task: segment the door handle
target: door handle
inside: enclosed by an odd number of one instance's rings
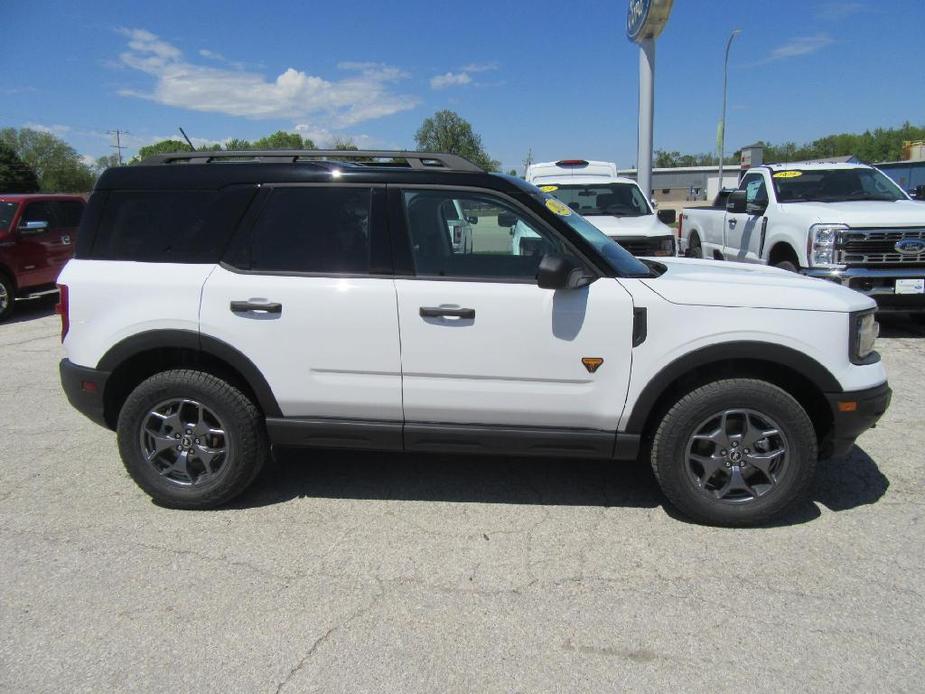
[[[737,220],[735,219],[731,219],[727,221],[730,229],[735,229],[735,228],[737,224]]]
[[[230,301],[230,310],[234,313],[261,312],[273,314],[281,314],[282,310],[282,303],[248,301]]]
[[[456,308],[434,307],[422,307],[418,310],[421,317],[457,317],[463,319],[475,319],[475,310],[470,308]]]

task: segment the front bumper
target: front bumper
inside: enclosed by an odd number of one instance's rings
[[[59,368],[62,387],[71,405],[91,420],[100,425],[109,428],[105,418],[104,398],[105,386],[110,374],[106,372],[73,364],[67,359],[63,359],[60,363]]]
[[[812,268],[802,270],[802,273],[808,276],[832,281],[865,294],[875,299],[881,311],[905,311],[912,312],[925,311],[925,294],[895,294],[895,279],[925,279],[925,267],[899,268],[871,268],[849,267],[844,269]]]
[[[887,382],[873,388],[857,391],[850,391],[826,395],[832,413],[833,423],[832,431],[822,447],[821,456],[825,458],[845,455],[853,445],[858,436],[868,429],[873,427],[889,407],[892,392]]]

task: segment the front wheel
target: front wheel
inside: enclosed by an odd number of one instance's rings
[[[119,415],[117,431],[120,454],[127,470],[136,483],[156,502],[167,507],[186,509],[205,509],[221,505],[241,493],[256,477],[268,457],[269,447],[262,417],[253,403],[238,389],[211,374],[190,370],[173,370],[156,374],[140,384],[128,397]]]
[[[652,446],[651,463],[662,490],[675,507],[693,520],[711,525],[742,526],[763,524],[782,514],[805,497],[812,482],[817,458],[817,441],[812,423],[801,405],[783,389],[763,381],[750,379],[728,379],[701,386],[679,399],[664,417],[657,429]]]
[[[692,258],[703,258],[703,251],[701,243],[698,236],[692,235],[689,240],[688,256]]]
[[[793,262],[789,260],[783,260],[775,263],[775,267],[784,270],[795,273],[799,271],[799,267]]]

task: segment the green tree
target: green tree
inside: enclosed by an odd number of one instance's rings
[[[39,191],[39,182],[34,170],[22,161],[13,149],[4,143],[0,143],[0,191],[11,193],[31,193]]]
[[[511,169],[508,171],[508,175],[516,177],[518,175],[516,170],[515,169]]]
[[[152,144],[141,147],[136,155],[131,161],[131,163],[137,163],[147,158],[155,155],[179,152],[190,152],[189,144],[176,139],[166,139]]]
[[[481,137],[473,131],[471,124],[454,112],[447,110],[442,110],[425,119],[415,135],[418,151],[443,152],[457,154],[466,158],[487,171],[498,171],[501,162],[492,159],[483,147]]]
[[[70,145],[52,134],[27,128],[5,128],[0,131],[0,141],[8,147],[28,166],[34,171],[39,183],[40,190],[44,192],[87,192],[92,188],[95,178],[94,174]]]
[[[232,138],[225,143],[225,149],[228,151],[237,151],[248,150],[253,148],[250,142],[246,139]]]
[[[251,149],[315,149],[315,144],[308,138],[303,138],[299,133],[287,132],[281,130],[253,142]]]
[[[108,168],[114,167],[120,165],[118,155],[114,154],[109,155],[105,155],[97,158],[92,167],[93,172],[97,177],[101,174]]]
[[[334,140],[332,144],[331,149],[343,151],[357,151],[359,148],[352,139],[338,136]]]

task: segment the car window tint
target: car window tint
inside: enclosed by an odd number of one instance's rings
[[[547,253],[563,255],[567,254],[561,241],[550,232],[525,217],[514,207],[492,195],[455,191],[404,191],[403,198],[416,274],[422,276],[471,278],[534,279],[541,259]]]
[[[86,206],[82,203],[77,201],[61,200],[53,203],[56,209],[56,214],[58,226],[65,228],[74,228],[79,227],[83,211]]]
[[[151,262],[211,262],[217,259],[224,245],[224,237],[230,230],[206,226],[211,204],[219,194],[214,191],[133,191],[110,193],[95,236],[91,256],[97,259],[128,260]]]
[[[274,190],[254,228],[252,235],[251,268],[255,270],[292,272],[365,274],[369,272],[369,256],[370,240],[369,231],[371,192],[370,188],[352,187],[320,187],[282,187]]]
[[[51,228],[55,225],[54,211],[50,202],[46,201],[35,201],[27,204],[20,219],[20,225],[29,222],[36,222],[40,221],[48,223]]]

